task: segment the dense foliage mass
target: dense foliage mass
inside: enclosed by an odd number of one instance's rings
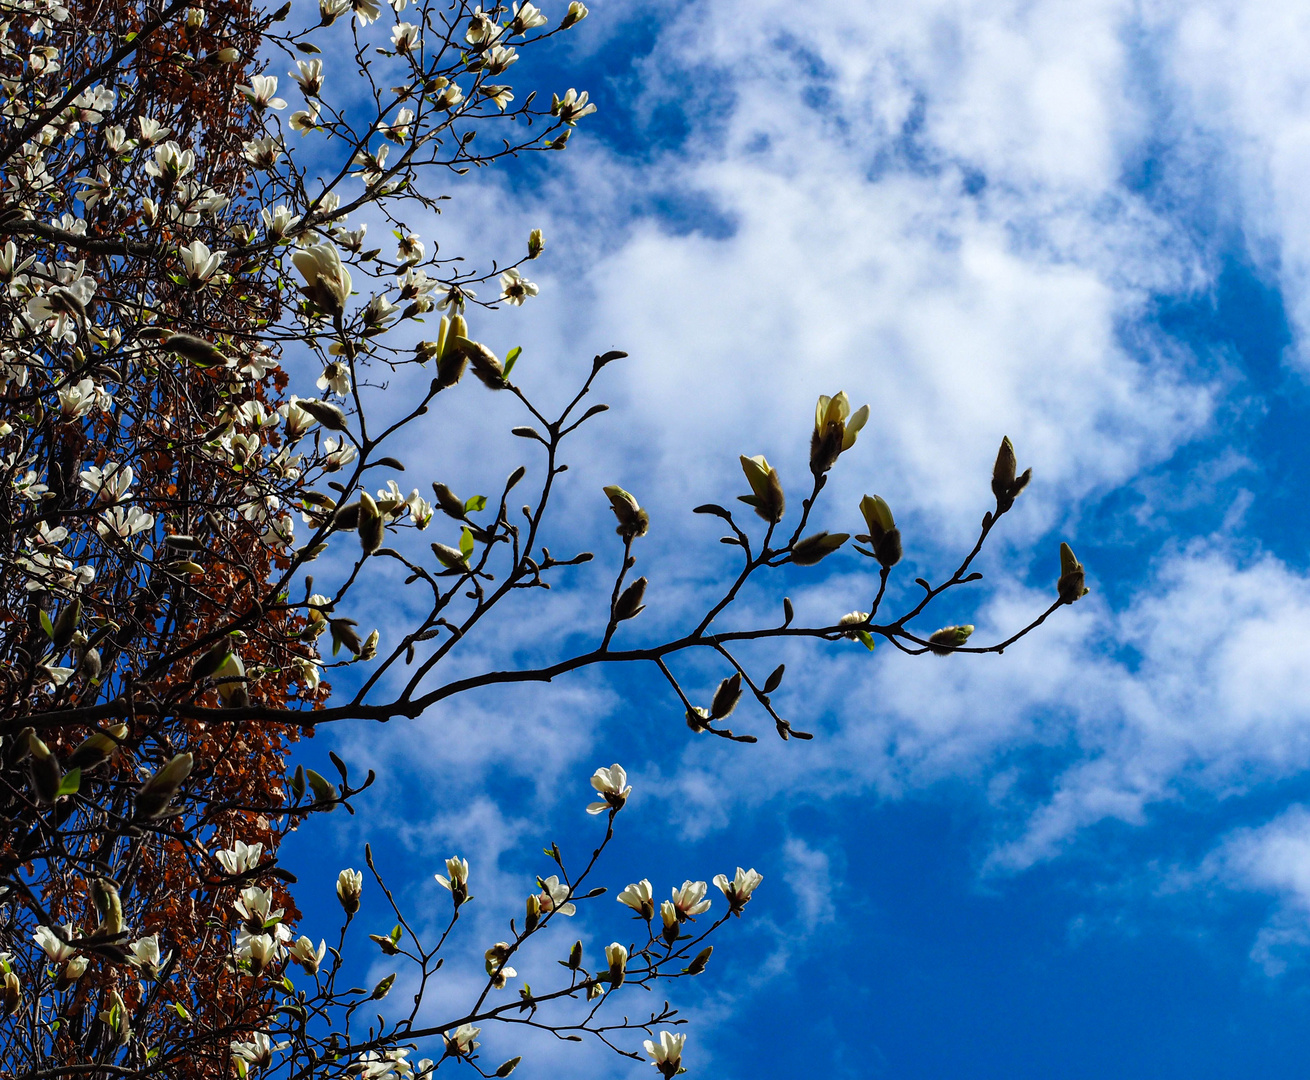
[[[438,878],[453,901],[444,929],[412,923],[398,907],[392,932],[370,935],[416,991],[403,1007],[384,1002],[396,976],[359,990],[345,973],[341,952],[364,889],[386,885],[348,868],[337,881],[344,922],[333,949],[299,932],[291,875],[277,864],[279,840],[311,815],[346,804],[370,781],[286,768],[290,744],[322,723],[416,717],[436,702],[495,683],[541,681],[593,664],[648,661],[665,675],[691,731],[751,742],[724,723],[748,692],[784,737],[804,737],[770,703],[784,670],[755,678],[732,652],[737,642],[783,636],[889,642],[908,652],[998,651],[1084,592],[1082,568],[1067,547],[1053,605],[1006,642],[972,647],[968,625],[922,634],[912,627],[939,594],[964,583],[987,535],[1027,482],[1006,439],[993,469],[994,506],[961,566],[895,620],[879,622],[879,608],[902,543],[889,506],[875,495],[862,500],[859,549],[876,568],[869,611],[797,627],[788,602],[774,627],[720,631],[716,623],[749,578],[785,564],[817,564],[851,537],[805,530],[828,473],[867,420],[842,394],[818,399],[810,461],[812,487],[788,530],[783,484],[764,456],[741,458],[760,537],[718,503],[696,508],[725,522],[741,571],[686,632],[658,644],[618,649],[615,635],[644,609],[646,578],[630,578],[650,518],[632,493],[607,487],[623,550],[600,640],[547,666],[442,678],[442,661],[471,651],[506,596],[541,598],[553,572],[592,556],[553,557],[540,542],[567,435],[604,408],[588,403],[597,376],[622,353],[599,354],[563,413],[547,416],[512,379],[517,353],[498,358],[470,329],[484,309],[525,303],[538,292],[523,270],[545,247],[534,230],[517,260],[484,271],[428,245],[404,220],[445,198],[440,186],[508,154],[560,150],[594,106],[574,89],[540,98],[512,82],[522,55],[588,15],[575,1],[552,22],[529,2],[484,10],[465,4],[324,0],[303,29],[287,30],[290,5],[270,15],[237,0],[209,4],[5,0],[0,28],[0,538],[0,953],[4,989],[0,1076],[402,1076],[463,1062],[490,1076],[513,1070],[478,1055],[479,1026],[498,1021],[599,1039],[632,1056],[635,1031],[661,1075],[680,1071],[683,1042],[669,1007],[628,1019],[606,1004],[627,986],[700,975],[710,958],[706,937],[744,909],[761,878],[751,869],[679,886],[663,901],[644,879],[617,894],[640,932],[593,957],[564,941],[556,986],[514,986],[513,954],[601,891],[591,884],[630,789],[618,764],[592,776],[604,836],[572,871],[558,847],[506,939],[487,948],[485,986],[460,1012],[433,1023],[419,1008],[469,894],[470,865],[453,855]],[[399,487],[398,435],[433,420],[450,395],[494,392],[518,398],[539,463],[514,470],[495,499],[457,497],[458,476],[421,476],[428,495]],[[381,637],[358,629],[346,603],[380,561],[403,564],[419,615]],[[668,661],[688,649],[712,649],[726,674],[707,706],[693,703]],[[359,385],[368,370],[423,369],[427,392],[385,412]],[[351,665],[352,694],[332,697],[328,675]],[[525,481],[533,489],[522,518],[510,514],[510,492]],[[374,247],[368,224],[392,227],[396,242]],[[413,543],[437,519],[448,542]],[[291,385],[305,364],[319,372],[314,388]]]

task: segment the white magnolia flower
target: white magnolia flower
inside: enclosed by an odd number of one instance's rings
[[[271,239],[281,239],[289,229],[299,222],[301,215],[293,214],[285,204],[281,204],[271,209],[261,207],[260,214],[266,233]]]
[[[319,662],[310,658],[298,656],[292,660],[293,674],[311,692],[317,690],[321,682],[322,673]]]
[[[650,1040],[644,1040],[644,1048],[652,1060],[651,1064],[657,1068],[665,1077],[676,1076],[681,1067],[681,1055],[685,1045],[686,1035],[661,1031],[658,1042]]]
[[[74,384],[67,385],[57,393],[61,418],[68,421],[81,418],[97,405],[99,395],[93,379],[85,378]]]
[[[513,17],[510,22],[509,27],[510,32],[516,34],[524,34],[527,30],[534,29],[547,23],[547,18],[540,10],[531,3],[513,3]]]
[[[237,961],[247,963],[252,971],[258,974],[277,960],[281,950],[278,940],[272,935],[264,933],[256,934],[243,930],[238,934],[234,955]]]
[[[308,109],[294,111],[289,118],[289,126],[300,135],[305,135],[317,129],[320,115],[318,102],[313,102]]]
[[[692,918],[710,909],[711,901],[704,899],[708,887],[705,881],[694,881],[686,880],[681,887],[672,889],[672,900],[680,922]]]
[[[70,924],[62,927],[58,935],[49,927],[42,925],[37,927],[33,934],[34,941],[41,947],[52,962],[62,963],[73,958],[78,952],[65,942],[79,936],[74,926]]]
[[[279,921],[284,913],[284,909],[271,907],[274,901],[271,891],[254,886],[249,886],[241,891],[233,906],[242,917],[253,927],[263,929]]]
[[[481,59],[479,67],[492,77],[500,75],[516,62],[520,55],[511,47],[497,45],[489,50]]]
[[[298,964],[311,976],[317,974],[326,954],[326,941],[321,941],[316,951],[311,939],[307,936],[301,936],[288,950],[293,960]]]
[[[138,116],[137,121],[140,134],[140,146],[150,147],[164,139],[171,133],[171,128],[151,118],[143,116]]]
[[[611,767],[598,769],[591,778],[592,787],[603,796],[604,801],[589,804],[586,811],[591,814],[599,814],[611,809],[617,810],[623,807],[631,791],[631,787],[627,785],[626,771],[616,762]]]
[[[585,5],[578,0],[571,0],[565,15],[560,24],[562,29],[566,29],[574,25],[587,17],[589,11]]]
[[[102,513],[95,524],[96,531],[104,538],[116,537],[125,540],[136,534],[153,528],[155,516],[144,511],[139,507],[128,507],[114,506]]]
[[[303,94],[308,98],[317,97],[322,89],[323,81],[323,65],[321,59],[315,59],[297,61],[297,70],[288,73],[299,85]]]
[[[348,868],[340,871],[336,888],[337,895],[345,911],[352,915],[358,910],[362,891],[363,876],[361,872]]]
[[[80,472],[80,486],[95,495],[98,503],[113,504],[125,501],[130,497],[130,488],[134,478],[132,466],[109,460],[103,468],[93,465]]]
[[[450,857],[446,861],[447,876],[435,875],[435,880],[444,888],[452,892],[458,889],[466,889],[468,880],[469,870],[468,862],[460,857]]]
[[[544,879],[538,879],[538,884],[543,890],[538,899],[543,913],[557,910],[560,915],[571,916],[575,914],[576,908],[574,904],[566,901],[571,891],[570,887],[559,880],[558,876],[553,875]]]
[[[305,292],[324,311],[331,312],[343,310],[351,292],[352,284],[350,273],[343,265],[336,246],[329,243],[319,243],[293,253],[292,261],[306,281]]]
[[[329,391],[343,397],[347,396],[350,392],[352,385],[351,373],[348,364],[343,361],[333,361],[327,365],[323,372],[316,382],[316,386],[323,391]]]
[[[479,1044],[476,1039],[481,1029],[470,1024],[464,1024],[448,1035],[443,1035],[446,1044],[447,1052],[454,1056],[469,1055]]]
[[[129,953],[128,962],[148,978],[156,978],[171,956],[171,951],[161,956],[157,936],[152,934],[140,939],[128,946]]]
[[[256,169],[271,170],[281,157],[283,150],[280,139],[270,136],[250,140],[242,144],[243,158]]]
[[[401,263],[415,263],[422,260],[425,250],[424,246],[417,234],[411,233],[403,236],[398,243],[397,256],[397,261]]]
[[[351,0],[350,4],[360,25],[367,25],[380,17],[380,5],[374,0]]]
[[[491,100],[502,113],[509,103],[515,99],[510,85],[501,85],[485,84],[477,88],[480,94]]]
[[[165,185],[173,183],[193,170],[195,165],[195,153],[190,150],[183,150],[178,143],[170,140],[154,148],[154,159],[145,163],[145,172]]]
[[[748,870],[738,867],[731,882],[724,874],[717,874],[712,881],[720,890],[728,901],[730,912],[739,916],[742,909],[749,901],[753,892],[762,881],[762,876],[753,868]]]
[[[653,892],[651,882],[647,879],[643,879],[639,882],[630,884],[616,897],[618,901],[630,907],[645,919],[649,920],[653,918],[654,911]]]
[[[237,85],[236,89],[246,98],[257,111],[262,111],[268,108],[277,110],[286,109],[287,103],[276,95],[279,79],[275,76],[256,75],[251,78],[250,86]]]
[[[196,239],[191,244],[179,249],[178,253],[184,265],[188,277],[194,285],[208,281],[223,263],[226,257],[227,251],[211,252],[207,245]]]
[[[38,474],[35,470],[29,469],[24,474],[16,475],[12,483],[17,495],[34,502],[40,501],[48,491],[48,485],[38,482]]]
[[[539,290],[537,285],[524,278],[517,269],[509,268],[500,277],[500,282],[502,289],[501,299],[515,306],[521,306],[526,298],[538,295]]]
[[[357,448],[343,437],[339,440],[330,437],[323,440],[322,447],[325,458],[323,468],[329,472],[337,471],[354,461],[358,455]]]
[[[215,857],[226,874],[234,876],[243,874],[257,867],[262,854],[263,847],[262,843],[249,844],[237,839],[231,849],[222,850],[215,853]]]
[[[465,35],[466,43],[477,46],[487,46],[502,34],[502,28],[493,19],[489,13],[484,12],[480,6],[470,17],[470,23]]]
[[[596,111],[596,106],[588,100],[589,95],[585,90],[580,94],[571,87],[563,98],[553,95],[551,114],[557,117],[564,123],[571,127],[575,125],[577,120]]]
[[[629,953],[626,947],[618,942],[613,942],[604,949],[609,969],[609,979],[611,988],[616,988],[622,984],[624,980]]]
[[[232,1041],[230,1049],[232,1058],[237,1067],[239,1074],[244,1076],[249,1069],[265,1069],[272,1063],[273,1053],[289,1045],[286,1041],[274,1044],[264,1032],[253,1032],[246,1041]]]
[[[419,39],[419,27],[414,24],[402,21],[397,23],[391,30],[391,38],[393,46],[400,53],[409,53]]]

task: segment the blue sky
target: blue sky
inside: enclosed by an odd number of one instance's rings
[[[600,485],[620,481],[650,507],[655,524],[641,551],[652,594],[630,640],[651,640],[683,626],[728,568],[715,531],[688,509],[741,492],[736,455],[762,453],[799,487],[815,396],[844,388],[874,419],[835,470],[819,526],[852,529],[860,493],[885,495],[907,537],[894,597],[911,596],[916,573],[940,576],[987,508],[990,459],[1007,433],[1036,479],[982,565],[986,580],[925,628],[968,620],[992,637],[1046,605],[1065,538],[1087,564],[1092,595],[1004,656],[916,660],[850,647],[760,649],[754,667],[789,662],[781,706],[815,742],[778,744],[762,715],[735,724],[763,736],[756,748],[697,741],[650,671],[609,672],[465,701],[412,724],[326,733],[305,752],[313,762],[331,745],[383,775],[366,819],[316,824],[293,842],[287,861],[319,895],[368,839],[418,909],[440,902],[430,877],[448,853],[468,856],[483,914],[461,946],[475,964],[544,867],[535,852],[552,837],[580,852],[596,828],[581,812],[593,768],[621,760],[637,786],[606,880],[616,888],[645,875],[660,888],[752,864],[766,875],[748,918],[722,937],[709,976],[684,996],[693,1076],[1302,1077],[1310,1063],[1310,779],[1305,478],[1310,356],[1310,85],[1304,77],[1310,13],[1287,2],[928,2],[829,6],[597,0],[586,23],[519,76],[521,86],[587,88],[600,106],[568,149],[471,179],[421,232],[484,264],[544,228],[548,252],[531,270],[543,293],[523,308],[481,317],[472,329],[498,351],[525,346],[516,377],[548,399],[565,394],[597,351],[625,348],[604,390],[615,409],[578,440],[555,539],[600,553],[524,625],[508,621],[455,664],[538,658],[594,634],[614,546]],[[520,422],[506,403],[466,394],[453,421],[418,438],[409,450],[461,493],[487,489],[524,454],[481,435]],[[839,556],[746,595],[741,621],[771,618],[783,593],[816,617],[858,608],[868,583],[854,557]],[[651,1074],[595,1049],[533,1044],[520,1076]],[[596,947],[623,930],[606,900],[577,929]],[[379,590],[353,615],[386,626],[399,591]],[[699,661],[678,668],[706,697],[722,673]]]

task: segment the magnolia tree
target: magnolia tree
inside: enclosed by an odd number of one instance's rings
[[[440,1019],[423,1002],[458,932],[478,871],[457,854],[431,868],[451,899],[440,925],[405,914],[368,855],[339,875],[340,928],[302,926],[278,842],[312,815],[350,804],[368,783],[333,756],[339,777],[286,766],[291,744],[323,723],[416,718],[441,701],[497,684],[543,682],[596,664],[654,664],[692,733],[751,743],[754,720],[727,722],[745,696],[781,737],[807,739],[770,702],[785,671],[750,672],[738,650],[758,639],[883,642],[911,654],[1000,651],[1085,592],[1082,568],[1066,546],[1051,605],[1005,641],[973,645],[969,625],[922,629],[936,598],[979,577],[970,567],[1029,479],[1004,440],[976,544],[953,570],[892,616],[881,608],[902,544],[890,507],[874,494],[849,509],[856,552],[869,560],[869,608],[798,626],[788,599],[770,626],[725,627],[723,618],[745,585],[785,565],[813,566],[852,539],[809,527],[827,477],[869,416],[840,393],[817,400],[806,493],[789,516],[780,476],[763,456],[742,456],[746,510],[707,502],[695,511],[721,520],[740,565],[706,609],[663,642],[624,644],[647,599],[637,560],[650,517],[631,492],[607,486],[619,538],[599,538],[613,583],[594,640],[541,666],[494,668],[483,658],[510,596],[541,605],[558,571],[591,561],[590,552],[553,555],[544,544],[569,436],[605,409],[592,395],[614,351],[580,364],[576,393],[555,412],[515,378],[516,350],[501,358],[478,340],[476,324],[537,294],[524,269],[545,247],[535,230],[516,259],[440,257],[405,219],[432,209],[469,170],[508,155],[561,150],[594,106],[575,89],[538,96],[515,80],[533,48],[588,16],[580,2],[548,14],[535,7],[325,0],[304,28],[235,0],[199,7],[184,2],[4,0],[0,36],[0,308],[0,696],[0,965],[3,981],[0,1070],[6,1076],[407,1076],[456,1065],[503,1077],[515,1067],[479,1054],[479,1030],[494,1023],[598,1040],[671,1076],[682,1070],[681,1020],[669,1006],[625,1015],[627,990],[700,975],[710,958],[709,937],[744,911],[762,877],[750,868],[675,887],[667,899],[645,879],[600,906],[602,860],[631,789],[620,764],[595,771],[596,840],[580,852],[546,848],[547,866],[500,942],[487,942],[481,989]],[[396,451],[462,396],[497,393],[514,399],[523,419],[506,444],[532,450],[492,497],[460,497],[461,475],[410,476]],[[343,956],[365,888],[394,907],[394,930],[369,935],[398,974],[361,988]],[[351,618],[352,597],[399,566],[413,619],[368,633]],[[554,935],[561,965],[550,983],[518,981],[514,956],[537,935]],[[361,384],[369,372],[421,372],[422,394],[384,412]],[[709,651],[723,675],[710,700],[694,701],[675,671],[680,654]],[[588,902],[597,921],[627,915],[595,956],[557,925]],[[374,246],[364,218],[394,226],[397,242]],[[387,997],[397,976],[413,997]]]

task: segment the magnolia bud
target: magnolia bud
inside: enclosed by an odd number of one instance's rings
[[[301,409],[309,414],[325,428],[334,431],[344,431],[346,426],[345,414],[340,408],[330,403],[316,399],[309,398],[298,400],[296,404]]]
[[[618,942],[615,942],[605,948],[606,957],[609,964],[609,981],[612,988],[617,989],[624,982],[626,970],[626,964],[628,957],[628,950]]]
[[[67,763],[69,769],[77,768],[84,772],[94,768],[110,758],[126,734],[127,729],[124,723],[111,724],[105,732],[97,732],[86,739],[74,750]]]
[[[871,544],[875,557],[885,569],[889,569],[901,560],[902,550],[900,531],[896,527],[889,506],[881,497],[865,495],[861,500],[860,509],[865,519],[868,530],[867,537],[856,539],[866,539]]]
[[[541,229],[533,229],[530,233],[528,243],[528,257],[531,259],[536,259],[544,249],[544,237]]]
[[[528,932],[535,930],[540,921],[541,908],[540,897],[536,894],[529,895],[526,901],[525,930]]]
[[[612,509],[619,523],[616,532],[626,540],[646,535],[649,525],[649,514],[639,506],[634,496],[617,485],[609,485],[603,489],[610,501]]]
[[[756,514],[771,524],[779,522],[785,511],[785,495],[777,474],[762,455],[747,457],[743,455],[740,460],[743,471],[752,489],[752,494],[748,496],[738,496],[739,500],[754,507]]]
[[[495,1077],[500,1078],[508,1077],[517,1067],[521,1060],[521,1057],[514,1057],[500,1065],[494,1074]]]
[[[58,759],[32,729],[26,729],[28,733],[27,738],[27,745],[30,756],[29,763],[33,789],[39,801],[46,804],[52,803],[56,800],[63,778]]]
[[[586,6],[577,0],[572,0],[565,14],[560,23],[560,29],[568,29],[587,17],[589,12]]]
[[[81,617],[82,607],[80,600],[75,600],[65,606],[53,624],[52,642],[57,651],[62,652],[71,643]]]
[[[366,491],[361,493],[359,504],[358,534],[361,546],[365,554],[371,554],[381,548],[385,533],[383,520],[375,500]]]
[[[975,628],[971,624],[944,627],[932,634],[928,639],[930,651],[939,656],[944,656],[965,645]]]
[[[7,1017],[17,1013],[21,1003],[21,983],[18,975],[12,971],[7,971],[4,976],[3,994],[4,998],[4,1012]]]
[[[183,753],[175,756],[143,784],[138,792],[136,808],[137,816],[148,820],[160,817],[164,812],[193,767],[193,754]]]
[[[742,678],[740,673],[735,673],[728,678],[722,680],[713,698],[710,710],[710,716],[714,719],[722,719],[730,715],[737,705],[742,695]]]
[[[647,585],[647,579],[643,576],[626,588],[619,597],[614,606],[613,618],[616,623],[634,618],[644,609],[643,599]]]
[[[1061,563],[1061,575],[1057,584],[1057,591],[1060,601],[1066,604],[1071,604],[1089,592],[1085,585],[1085,574],[1083,565],[1078,561],[1069,545],[1062,542],[1060,547]]]
[[[97,680],[101,672],[101,656],[97,649],[87,649],[78,661],[77,673],[89,680]]]
[[[578,939],[571,949],[569,956],[567,965],[570,970],[576,970],[581,966],[583,955],[583,947],[582,942]]]
[[[832,534],[822,531],[800,540],[793,548],[791,554],[792,562],[800,566],[814,565],[842,546],[851,534],[842,533]]]
[[[339,900],[346,914],[352,915],[359,910],[363,877],[362,872],[351,869],[344,869],[339,874],[336,889]]]
[[[203,339],[185,334],[172,334],[162,344],[164,349],[182,357],[198,367],[205,368],[227,364],[227,357],[211,343]]]
[[[691,962],[687,969],[687,974],[692,975],[697,975],[703,972],[713,951],[713,946],[705,946]]]
[[[94,878],[89,885],[93,903],[97,911],[99,920],[98,932],[111,937],[121,934],[124,929],[120,896],[114,883],[106,878]]]
[[[463,500],[459,499],[451,489],[444,484],[434,482],[432,486],[439,508],[449,516],[457,520],[463,520],[466,513]]]
[[[997,502],[997,514],[1003,513],[1009,510],[1017,497],[1031,481],[1031,469],[1027,469],[1022,475],[1016,478],[1017,458],[1009,436],[1003,438],[993,469],[992,490]]]

